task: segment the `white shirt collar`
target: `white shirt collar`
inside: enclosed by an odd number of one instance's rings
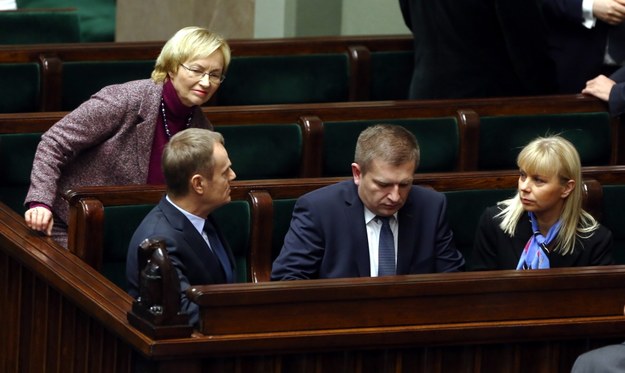
[[[200,234],[202,234],[205,222],[205,218],[200,217],[188,212],[177,205],[170,199],[168,195],[166,195],[166,200],[170,203],[186,217],[192,224]]]

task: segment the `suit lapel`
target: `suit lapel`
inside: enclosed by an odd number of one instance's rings
[[[181,250],[187,250],[193,253],[193,257],[197,257],[205,268],[204,275],[209,279],[207,283],[225,283],[226,281],[218,259],[211,251],[204,239],[187,218],[164,198],[160,202],[163,211],[173,228],[181,232],[184,238],[184,244],[187,248],[180,247]],[[179,243],[181,246],[183,243]]]
[[[364,205],[358,196],[356,184],[352,183],[346,196],[345,202],[347,207],[345,210],[347,226],[345,227],[340,227],[336,229],[352,229],[347,227],[352,226],[354,231],[351,233],[353,237],[351,250],[346,250],[346,255],[354,255],[356,259],[356,277],[371,277],[369,248],[367,231],[364,219]],[[353,222],[362,222],[359,224],[353,224]]]
[[[405,204],[398,212],[398,230],[397,267],[396,274],[408,274],[415,250],[416,243],[418,239],[417,235],[419,234],[418,230],[412,229],[412,227],[421,226],[412,212],[414,210],[410,196]]]

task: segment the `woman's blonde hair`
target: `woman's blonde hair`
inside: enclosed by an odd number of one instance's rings
[[[204,28],[192,26],[181,29],[168,40],[162,49],[156,61],[155,67],[151,75],[152,80],[158,83],[164,82],[167,77],[168,72],[177,72],[181,64],[187,61],[207,57],[217,50],[220,50],[224,58],[224,70],[221,74],[225,74],[231,59],[231,55],[229,46],[225,40],[219,35],[211,32]]]
[[[554,251],[564,255],[573,253],[576,237],[590,237],[598,227],[598,222],[582,208],[583,194],[582,190],[583,186],[581,171],[581,163],[578,152],[569,141],[558,135],[543,137],[538,137],[522,149],[517,158],[517,166],[528,174],[551,176],[557,175],[563,184],[572,179],[575,183],[574,188],[566,198],[560,217],[561,221],[561,228],[555,240]],[[520,217],[525,212],[518,191],[516,195],[497,204],[504,209],[497,216],[504,218],[499,226],[506,233],[513,236]]]

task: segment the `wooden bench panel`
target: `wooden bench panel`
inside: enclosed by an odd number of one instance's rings
[[[5,327],[0,328],[0,365],[13,372],[26,367],[41,371],[45,360],[33,361],[32,356],[45,356],[47,367],[62,365],[66,371],[85,371],[130,372],[138,356],[144,356],[159,372],[202,372],[233,373],[244,367],[249,370],[282,373],[314,367],[323,371],[363,371],[364,366],[381,373],[404,370],[488,372],[511,371],[569,372],[575,358],[582,352],[611,343],[621,343],[625,329],[622,305],[625,269],[621,267],[559,269],[519,273],[514,271],[403,276],[392,279],[348,279],[324,281],[218,285],[200,288],[203,297],[213,299],[216,315],[227,319],[228,325],[257,327],[265,322],[257,322],[276,298],[279,306],[293,298],[292,308],[316,300],[333,312],[343,301],[336,296],[347,294],[346,302],[364,294],[363,302],[406,292],[413,297],[427,297],[415,311],[423,313],[425,307],[435,308],[438,324],[424,325],[432,320],[429,314],[422,320],[411,319],[413,325],[346,329],[353,318],[323,310],[315,316],[338,328],[309,331],[288,330],[280,332],[209,335],[197,331],[189,338],[155,341],[128,325],[126,314],[131,306],[131,298],[79,259],[48,239],[32,234],[24,224],[22,218],[0,203],[0,307]],[[450,323],[455,315],[466,309],[467,299],[495,298],[498,290],[505,296],[523,294],[515,301],[528,300],[506,316],[512,305],[505,303],[499,309],[478,302],[475,309],[483,312],[470,314],[473,322]],[[360,308],[356,320],[389,320],[407,313],[367,317]],[[298,321],[295,313],[283,321],[295,326]],[[400,304],[415,300],[408,297],[391,300]],[[230,314],[222,311],[231,303],[236,311]],[[264,299],[259,310],[250,306]],[[47,338],[45,342],[39,338],[43,330]],[[481,320],[491,316],[499,321]],[[565,295],[564,303],[555,302]],[[553,317],[544,319],[548,311]],[[522,319],[518,315],[535,316]]]

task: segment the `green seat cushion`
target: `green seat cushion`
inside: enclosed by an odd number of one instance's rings
[[[271,258],[272,263],[279,254],[284,243],[284,238],[289,230],[293,209],[297,199],[293,199],[278,199],[273,201],[274,216],[273,221],[272,243]]]
[[[80,42],[80,27],[79,16],[77,12],[72,10],[60,10],[50,11],[26,10],[22,9],[19,11],[0,12],[0,44],[31,44],[54,43],[75,43]]]
[[[346,176],[351,175],[351,164],[354,159],[354,154],[358,135],[367,127],[380,123],[402,125],[415,135],[420,147],[421,160],[417,172],[440,172],[453,170],[457,162],[459,143],[459,135],[456,119],[449,117],[443,118],[407,119],[392,119],[357,121],[324,122],[323,171],[323,176]]]
[[[219,132],[224,136],[226,148],[234,170],[239,180],[258,179],[287,178],[298,177],[300,169],[303,141],[300,125],[294,124],[264,124],[250,125],[216,126],[215,130]]]
[[[408,99],[409,89],[413,68],[414,55],[412,51],[395,51],[393,52],[377,52],[371,53],[370,96],[370,100],[397,100]]]
[[[603,217],[602,224],[612,231],[614,242],[614,259],[617,264],[625,264],[625,229],[622,228],[625,227],[625,185],[603,185],[603,205],[602,203]]]
[[[547,115],[482,117],[480,127],[479,168],[484,170],[495,169],[517,169],[516,158],[521,149],[535,137],[559,134],[573,143],[579,152],[583,166],[602,165],[609,164],[611,149],[610,120],[608,113],[599,112],[597,113],[576,113]]]
[[[23,213],[25,209],[23,205],[26,194],[30,185],[30,176],[35,152],[41,137],[41,133],[26,133],[24,134],[4,134],[0,135],[0,161],[4,166],[0,168],[0,200],[19,213]]]
[[[154,208],[154,204],[144,204],[140,205],[110,206],[104,208],[103,246],[102,265],[101,272],[106,277],[122,289],[127,289],[126,274],[126,259],[130,241],[136,229],[147,214]]]
[[[79,42],[111,42],[115,41],[116,0],[16,0],[18,9],[22,9],[27,8],[31,9],[54,8],[74,8],[78,16],[80,27]]]
[[[471,269],[472,250],[479,218],[487,207],[495,205],[499,201],[509,198],[514,195],[516,189],[496,189],[492,190],[473,190],[451,191],[444,192],[447,199],[447,216],[450,227],[454,235],[454,239],[457,249],[464,255],[466,263],[466,269]]]
[[[71,62],[63,63],[62,98],[62,110],[67,111],[73,110],[105,86],[123,83],[134,80],[147,79],[149,78],[154,68],[155,60],[145,60],[143,61],[93,61]]]
[[[2,77],[2,84],[0,84],[0,113],[34,112],[38,110],[38,105],[40,98],[40,71],[37,63],[21,63],[19,64],[0,64],[0,77]]]
[[[235,256],[236,266],[237,282],[246,282],[248,277],[247,266],[247,260],[249,251],[251,227],[251,212],[249,204],[245,201],[233,201],[228,204],[221,207],[214,212],[213,215],[218,223],[219,227]]]
[[[229,66],[226,79],[222,84],[217,94],[217,102],[221,105],[249,105],[303,103],[348,101],[349,63],[347,54],[329,54],[234,57]]]

